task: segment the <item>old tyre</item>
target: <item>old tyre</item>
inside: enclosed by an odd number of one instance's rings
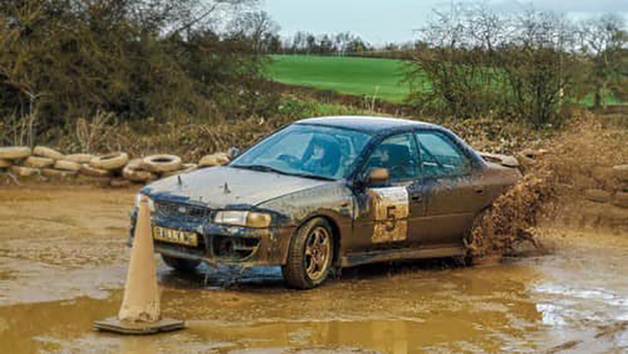
[[[157,178],[155,174],[151,172],[137,169],[130,168],[128,165],[123,169],[123,177],[133,182],[146,182],[154,180]]]
[[[28,167],[39,168],[43,168],[52,166],[55,164],[55,160],[48,158],[44,157],[30,156],[24,161],[24,165]]]
[[[100,169],[107,170],[117,170],[122,168],[126,165],[129,160],[128,154],[121,152],[119,153],[113,153],[102,156],[94,157],[90,162],[90,166]]]
[[[619,191],[615,193],[613,201],[613,205],[623,208],[628,208],[628,192],[623,192]]]
[[[143,162],[143,166],[146,170],[157,173],[162,173],[174,171],[178,170],[182,167],[182,162],[180,157],[173,155],[162,154],[160,155],[155,155],[149,156],[144,158]]]
[[[192,260],[168,256],[161,254],[162,258],[165,263],[172,268],[178,271],[185,273],[191,273],[195,272],[197,267],[200,265],[201,261],[196,260]]]
[[[228,155],[220,152],[221,153],[210,154],[212,155],[207,155],[202,158],[201,159],[198,164],[198,167],[206,167],[219,166],[227,164],[230,160]]]
[[[617,165],[612,168],[614,176],[621,181],[628,181],[628,164],[624,164],[626,165]]]
[[[292,239],[289,250],[287,262],[282,268],[282,272],[285,283],[291,287],[299,289],[308,289],[313,288],[323,283],[329,275],[332,266],[334,246],[332,230],[328,222],[322,218],[314,218],[301,226]]]
[[[82,164],[81,166],[80,173],[86,176],[95,177],[108,177],[111,175],[110,171],[93,167],[87,164]]]
[[[12,146],[10,147],[0,147],[0,159],[12,160],[25,158],[31,155],[31,149],[28,147],[24,147]]]
[[[54,165],[54,168],[58,170],[69,171],[73,171],[78,172],[81,168],[81,164],[75,162],[63,160],[57,160]]]
[[[91,154],[79,153],[77,154],[66,155],[63,159],[65,160],[74,162],[79,163],[89,163],[92,159],[97,157]]]
[[[605,203],[610,201],[612,197],[612,193],[599,189],[587,189],[583,191],[583,193],[584,197],[589,200],[594,202],[601,203]]]
[[[54,160],[58,160],[63,158],[64,155],[58,151],[55,150],[47,147],[41,146],[36,146],[33,151],[33,154],[37,156],[49,158]]]

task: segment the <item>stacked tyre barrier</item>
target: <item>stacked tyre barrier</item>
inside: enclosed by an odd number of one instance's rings
[[[588,188],[583,191],[584,197],[591,202],[600,203],[608,203],[617,207],[628,209],[628,164],[623,165],[617,165],[610,167],[599,166],[595,167],[591,170],[591,176],[595,183],[594,188]]]
[[[128,154],[124,152],[114,152],[102,155],[83,153],[70,154],[66,155],[61,152],[51,148],[42,146],[31,147],[14,146],[10,147],[0,147],[0,173],[9,173],[18,178],[31,178],[60,181],[71,180],[96,184],[101,186],[120,187],[130,186],[134,184],[145,184],[149,182],[193,171],[200,168],[223,165],[231,161],[227,153],[217,153],[205,156],[197,163],[184,163],[181,158],[175,155],[166,154],[152,155],[141,158],[130,159]]]

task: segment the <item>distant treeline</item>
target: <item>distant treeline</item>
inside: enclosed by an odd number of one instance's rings
[[[565,113],[572,105],[591,100],[594,107],[603,107],[611,99],[624,103],[628,97],[628,37],[623,17],[610,14],[579,21],[573,21],[554,13],[531,10],[511,15],[495,13],[485,4],[454,3],[447,13],[435,12],[431,21],[417,31],[417,41],[405,43],[389,43],[382,46],[373,46],[352,33],[318,34],[299,32],[282,40],[274,38],[275,47],[266,47],[269,53],[311,55],[352,56],[399,59],[408,61],[405,81],[411,85],[411,94],[406,100],[426,113],[463,117],[494,115],[528,122],[536,126],[561,123]]]
[[[533,11],[507,16],[496,14],[483,5],[453,5],[449,13],[439,13],[417,33],[418,41],[411,43],[374,46],[352,33],[322,34],[299,32],[287,39],[279,36],[279,28],[268,14],[258,9],[256,0],[1,0],[0,7],[0,130],[13,141],[32,140],[40,136],[77,130],[77,121],[97,116],[113,117],[122,121],[169,121],[179,118],[216,122],[244,117],[273,115],[278,110],[280,94],[269,87],[264,68],[269,59],[266,54],[352,55],[403,59],[407,60],[407,82],[413,86],[408,102],[427,113],[464,117],[492,115],[529,122],[537,126],[560,123],[571,102],[580,102],[587,93],[593,92],[593,103],[602,107],[610,96],[625,102],[628,88],[627,35],[623,18],[611,15],[575,23],[555,14]]]

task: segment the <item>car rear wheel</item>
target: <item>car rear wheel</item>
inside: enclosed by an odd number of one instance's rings
[[[308,289],[313,288],[321,284],[328,278],[332,264],[334,247],[333,236],[329,223],[324,218],[315,218],[300,226],[292,240],[289,251],[287,263],[282,267],[282,271],[284,280],[288,286],[299,289]]]
[[[161,254],[162,258],[165,263],[172,268],[178,271],[185,273],[191,273],[195,272],[197,267],[200,265],[201,261],[197,260],[191,260],[180,258],[168,256]]]

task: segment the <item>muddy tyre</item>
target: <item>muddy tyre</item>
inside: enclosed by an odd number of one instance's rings
[[[183,273],[194,273],[202,261],[196,260],[192,260],[174,257],[168,256],[162,254],[161,256],[164,262],[170,267],[174,269]]]
[[[322,218],[315,218],[300,226],[291,240],[287,262],[282,268],[284,282],[290,287],[298,289],[311,289],[323,283],[328,277],[331,271],[334,252],[334,243],[332,230],[328,222]]]
[[[63,158],[64,156],[62,153],[56,150],[47,147],[41,146],[36,146],[33,151],[33,155],[41,157],[43,157],[55,160],[59,160]]]
[[[63,159],[67,161],[70,161],[82,164],[84,163],[88,163],[97,156],[95,156],[95,155],[82,153],[78,153],[76,154],[66,155]]]
[[[38,168],[44,168],[53,166],[55,164],[55,160],[49,158],[34,156],[30,156],[24,161],[24,165],[27,167]]]
[[[0,147],[0,159],[13,160],[25,158],[31,155],[31,149],[27,147],[12,146],[10,147]]]
[[[129,160],[128,154],[122,152],[120,153],[113,153],[93,158],[90,162],[90,166],[96,168],[109,171],[122,169],[126,165]]]
[[[154,155],[143,158],[143,168],[151,172],[158,173],[163,173],[175,171],[180,169],[182,165],[182,161],[180,157],[173,155],[161,154],[163,155]]]
[[[93,167],[87,164],[82,164],[81,166],[80,173],[86,176],[95,177],[110,177],[111,173],[110,171]]]

